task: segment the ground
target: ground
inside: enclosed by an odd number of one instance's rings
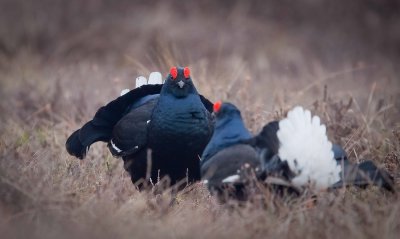
[[[354,1],[341,5],[323,1],[281,1],[277,3],[228,1],[195,3],[175,1],[145,2],[93,0],[83,4],[76,0],[36,1],[0,0],[0,232],[3,238],[224,238],[397,238],[400,232],[400,123],[400,74],[398,66],[400,60],[399,4],[395,1]],[[66,137],[92,117],[97,109],[119,95],[120,90],[134,87],[134,79],[139,75],[148,76],[151,71],[160,71],[165,77],[171,65],[189,66],[197,89],[211,100],[233,101],[241,110],[248,127],[256,134],[268,120],[281,119],[288,110],[297,105],[304,106],[320,116],[327,126],[330,140],[343,145],[353,163],[369,159],[390,172],[395,178],[397,192],[391,193],[373,187],[365,189],[348,188],[333,192],[307,193],[296,199],[280,198],[265,189],[260,197],[242,206],[232,202],[221,206],[201,184],[193,185],[178,194],[172,206],[170,192],[159,195],[137,191],[124,170],[122,160],[112,157],[103,142],[92,146],[85,160],[70,157],[65,150]]]

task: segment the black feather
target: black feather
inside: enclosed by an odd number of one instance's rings
[[[368,160],[358,164],[354,164],[347,161],[342,161],[342,169],[341,180],[333,185],[332,185],[331,189],[340,188],[346,186],[355,186],[363,188],[369,185],[375,185],[379,187],[385,188],[386,190],[394,192],[394,179],[386,170],[378,168],[372,161]]]
[[[66,148],[68,153],[81,159],[85,158],[87,149],[94,143],[100,141],[107,142],[111,139],[114,126],[127,112],[126,111],[130,105],[147,95],[156,94],[160,93],[162,85],[143,85],[112,101],[105,106],[101,107],[96,113],[93,119],[88,122],[69,137],[66,142]]]
[[[86,146],[83,145],[79,138],[79,134],[80,130],[76,130],[76,131],[71,134],[71,135],[67,140],[66,145],[66,149],[69,154],[74,156],[80,159],[83,159],[86,155],[87,150]]]
[[[278,129],[279,131],[279,122],[277,121],[272,121],[264,126],[259,134],[254,137],[249,141],[247,142],[250,144],[254,147],[264,150],[267,150],[263,153],[265,153],[264,158],[270,158],[278,154],[280,144],[277,135]]]
[[[153,109],[158,100],[159,99],[153,99],[138,107],[133,109],[126,115],[114,126],[112,134],[112,140],[107,144],[110,150],[114,156],[129,156],[134,154],[147,146],[147,130],[148,122],[150,121]],[[116,151],[112,144],[116,145],[122,151],[120,152]]]

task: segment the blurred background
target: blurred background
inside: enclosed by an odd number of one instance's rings
[[[326,0],[278,1],[170,1],[89,0],[84,2],[77,0],[1,0],[0,29],[0,53],[10,59],[25,51],[42,56],[46,60],[61,60],[80,61],[90,59],[99,61],[110,60],[123,62],[127,56],[140,60],[145,65],[154,64],[166,50],[180,60],[198,61],[202,59],[212,60],[222,56],[233,55],[261,66],[268,64],[272,68],[286,69],[294,73],[300,71],[299,60],[305,59],[309,62],[317,61],[330,69],[339,69],[346,64],[358,65],[363,64],[369,65],[383,61],[381,60],[396,62],[400,54],[400,2],[395,0],[377,0],[331,1]]]
[[[399,80],[391,78],[398,76],[400,52],[400,2],[396,0],[369,0],[337,1],[322,0],[282,1],[173,1],[88,0],[84,2],[77,0],[0,0],[0,70],[8,71],[21,61],[25,61],[52,67],[71,65],[94,64],[101,67],[122,67],[129,68],[131,80],[138,74],[144,74],[151,70],[159,70],[165,75],[171,65],[192,65],[194,74],[207,70],[207,81],[212,84],[222,78],[231,78],[247,76],[267,83],[266,88],[275,87],[276,81],[290,80],[289,88],[293,87],[298,90],[300,79],[316,80],[337,81],[339,77],[346,78],[352,75],[350,86],[354,87],[365,82],[356,78],[363,76],[388,83]],[[343,89],[343,80],[340,85]]]

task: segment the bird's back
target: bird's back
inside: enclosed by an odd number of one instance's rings
[[[211,158],[207,162],[203,163],[201,168],[202,180],[207,180],[208,186],[219,186],[223,181],[240,175],[241,168],[250,168],[255,170],[260,164],[259,158],[257,153],[255,149],[249,145],[243,144],[237,144],[230,147],[223,149],[218,152]]]

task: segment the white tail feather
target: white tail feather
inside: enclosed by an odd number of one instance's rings
[[[230,183],[237,182],[240,178],[240,176],[238,175],[233,175],[229,176],[223,179],[222,182],[223,183]]]
[[[121,91],[120,96],[122,96],[129,92],[131,90],[129,89],[125,89]]]
[[[146,85],[147,83],[147,79],[145,77],[141,76],[140,76],[136,78],[136,88],[143,86],[141,85]]]
[[[321,124],[318,116],[311,117],[311,112],[300,107],[296,107],[289,112],[287,117],[279,122],[279,129],[277,135],[280,142],[279,155],[282,160],[287,161],[290,168],[297,176],[291,182],[297,186],[304,186],[309,184],[317,189],[324,189],[336,182],[340,180],[340,169],[333,157],[332,144],[327,138],[325,125]]]
[[[149,76],[148,84],[162,84],[162,76],[160,72],[151,72]]]

